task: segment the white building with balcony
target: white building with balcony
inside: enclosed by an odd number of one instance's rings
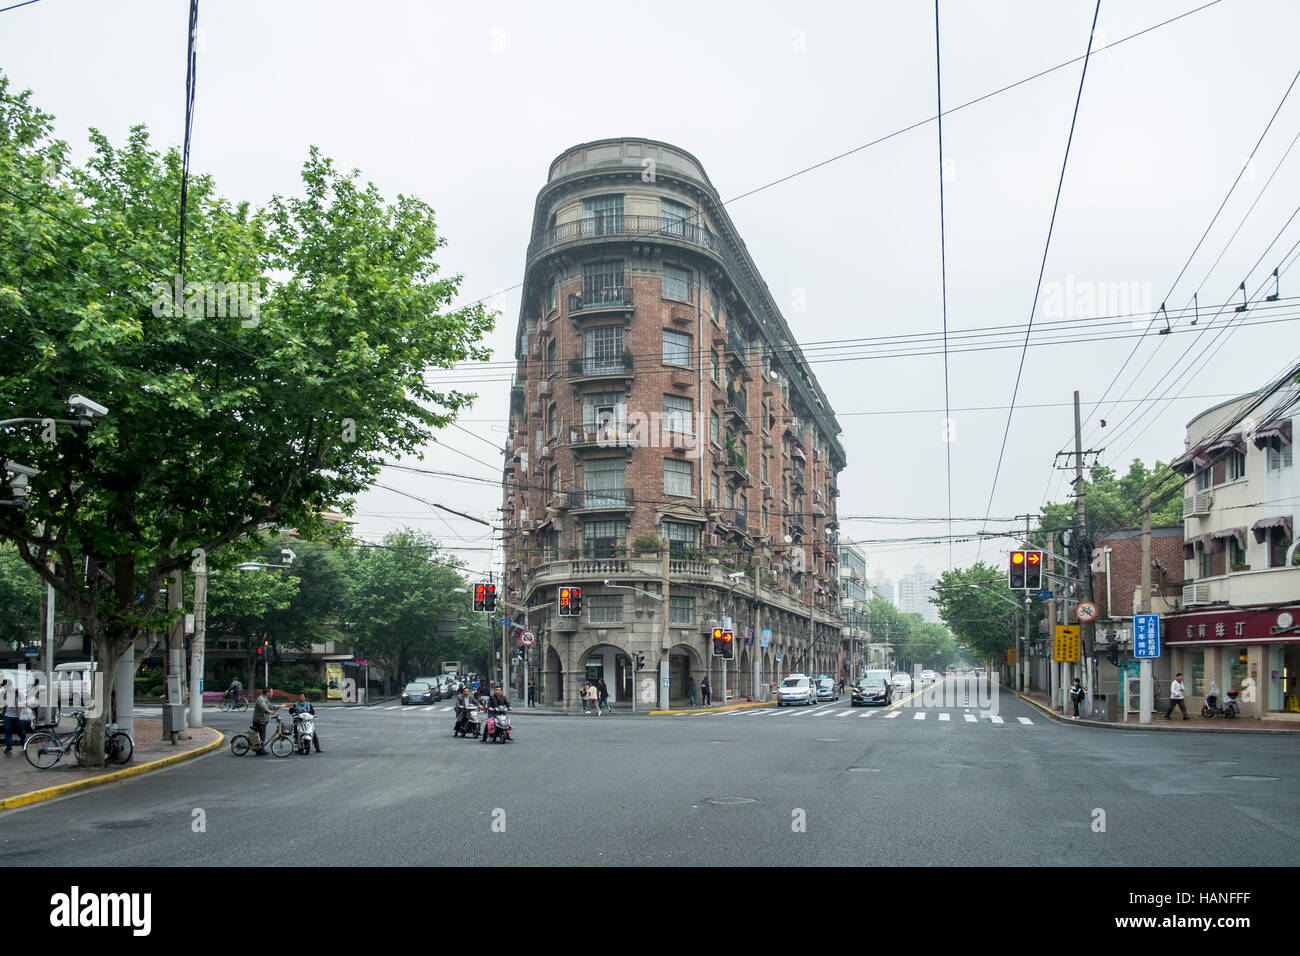
[[[1294,531],[1300,499],[1300,471],[1294,465],[1292,437],[1300,386],[1293,382],[1261,402],[1262,391],[1246,395],[1206,410],[1189,423],[1186,450],[1171,466],[1186,476],[1184,491],[1184,542],[1185,582],[1180,610],[1164,619],[1163,635],[1172,655],[1172,672],[1182,671],[1190,705],[1195,701],[1197,710],[1212,681],[1223,691],[1240,689],[1243,715],[1259,717],[1296,710],[1296,680],[1300,673],[1300,560]]]

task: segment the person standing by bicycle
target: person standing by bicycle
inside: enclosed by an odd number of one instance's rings
[[[267,727],[270,717],[280,709],[284,709],[287,705],[276,707],[272,705],[269,699],[270,689],[265,687],[259,694],[254,708],[253,725],[259,734],[260,746],[256,752],[259,756],[265,754],[266,737]]]
[[[26,743],[27,736],[22,719],[22,706],[19,700],[16,686],[6,678],[0,681],[0,711],[3,715],[3,725],[5,744],[4,754],[9,755],[12,751],[13,733],[18,733],[20,747]]]
[[[233,678],[226,694],[233,705],[237,706],[243,693],[243,686],[238,677]]]

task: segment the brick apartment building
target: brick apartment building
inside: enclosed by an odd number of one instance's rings
[[[504,599],[514,626],[536,632],[528,660],[545,702],[574,706],[579,682],[603,677],[616,703],[636,695],[636,706],[668,706],[709,675],[715,701],[724,695],[721,662],[711,654],[711,629],[730,619],[738,644],[725,681],[735,695],[764,699],[772,681],[795,671],[834,672],[842,659],[839,581],[835,557],[837,476],[846,461],[830,405],[703,169],[692,156],[670,145],[642,139],[610,139],[575,146],[557,157],[537,198],[523,284],[503,481]],[[556,614],[559,587],[582,588],[582,613],[576,618]]]

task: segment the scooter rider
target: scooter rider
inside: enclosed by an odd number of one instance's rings
[[[504,695],[500,686],[494,687],[492,696],[487,701],[486,706],[490,712],[499,709],[503,711],[508,711],[511,709],[509,700]],[[487,742],[486,722],[484,725],[483,741]],[[507,730],[507,739],[510,733]]]
[[[455,706],[457,718],[456,729],[463,733],[468,730],[470,712],[478,706],[471,694],[471,688],[467,683],[461,686],[460,695],[457,699]]]
[[[307,713],[315,717],[315,713],[313,705],[306,698],[305,693],[300,693],[297,700],[291,706],[291,712],[295,715],[302,713]],[[316,753],[323,752],[320,742],[319,734],[318,730],[313,730],[313,742]]]

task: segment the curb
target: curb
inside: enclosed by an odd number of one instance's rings
[[[121,780],[194,758],[220,748],[226,739],[224,735],[212,728],[217,735],[216,740],[199,748],[130,767],[114,772],[37,790],[0,800],[0,811],[16,808],[53,799],[67,794]]]
[[[1154,721],[1150,724],[1130,723],[1114,723],[1084,719],[1074,720],[1059,714],[1037,701],[1014,692],[1019,699],[1035,707],[1042,713],[1063,724],[1122,731],[1167,732],[1183,733],[1190,732],[1205,732],[1223,734],[1249,734],[1294,735],[1300,734],[1300,729],[1295,730],[1268,728],[1225,727],[1226,722],[1215,726],[1203,725],[1185,730],[1160,727]]]

